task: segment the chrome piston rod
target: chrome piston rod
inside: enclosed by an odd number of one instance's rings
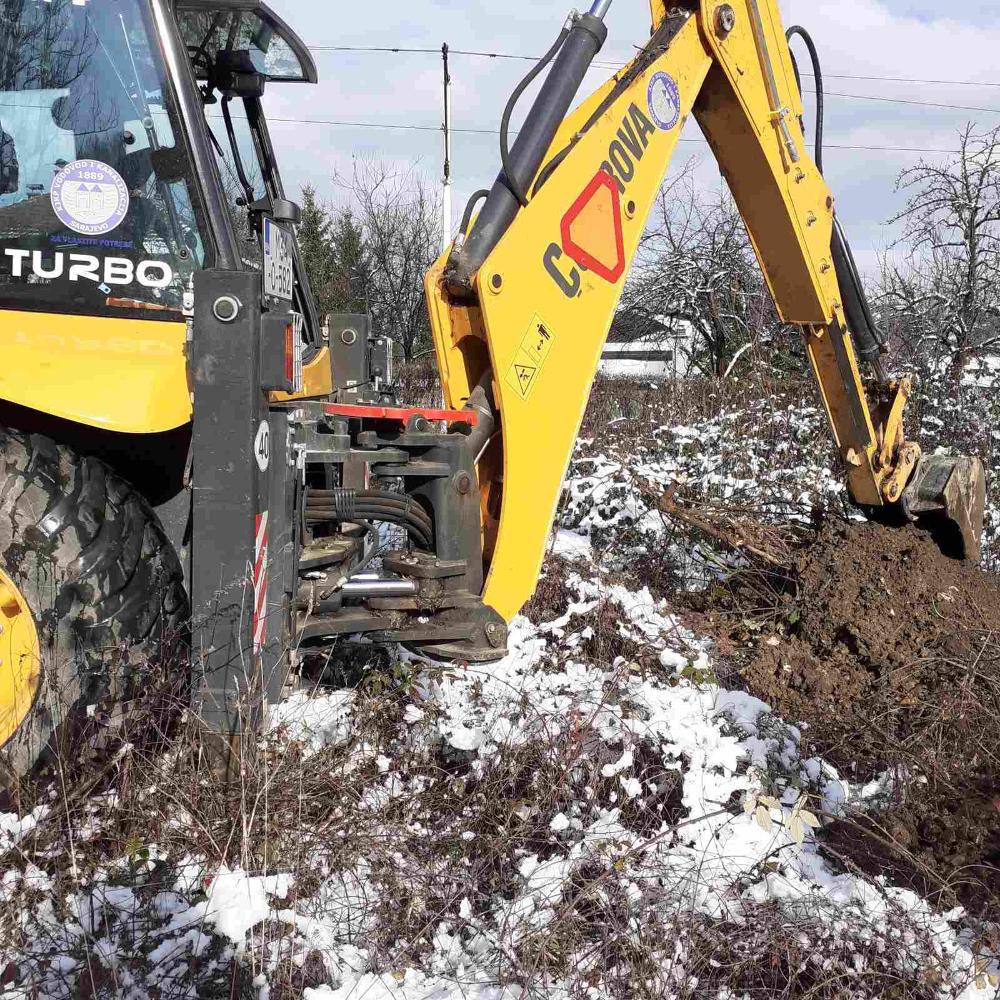
[[[350,580],[343,585],[340,592],[344,599],[350,599],[354,600],[372,598],[398,598],[414,596],[418,595],[418,586],[416,582],[411,580],[362,577]]]

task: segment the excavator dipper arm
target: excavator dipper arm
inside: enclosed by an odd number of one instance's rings
[[[497,432],[482,451],[479,466],[484,528],[485,602],[509,619],[518,612],[535,587],[567,468],[626,276],[686,122],[694,114],[713,151],[746,224],[781,319],[800,327],[854,500],[867,508],[941,513],[958,526],[965,554],[978,557],[977,516],[981,524],[984,484],[981,463],[925,462],[917,445],[904,439],[903,418],[911,382],[876,379],[867,391],[838,273],[834,199],[809,152],[801,126],[803,107],[776,0],[706,0],[677,5],[652,0],[653,36],[632,61],[546,135],[544,87],[524,127],[545,155],[532,159],[529,140],[515,146],[479,218],[427,275],[428,301],[447,406],[491,408]],[[570,36],[548,76],[570,75],[599,50],[608,0],[599,0],[590,14],[569,21]],[[566,55],[576,33],[583,56]]]

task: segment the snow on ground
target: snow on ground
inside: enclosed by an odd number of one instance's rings
[[[408,662],[392,708],[375,717],[359,692],[300,692],[274,709],[265,743],[268,761],[296,761],[305,790],[275,813],[264,798],[234,820],[226,848],[181,856],[147,841],[68,877],[54,878],[51,852],[32,857],[30,837],[49,812],[0,817],[0,999],[71,997],[96,966],[117,997],[207,996],[205,983],[231,983],[235,963],[251,970],[242,995],[268,1000],[279,985],[299,981],[308,1000],[445,1000],[630,996],[638,986],[655,996],[732,997],[718,955],[735,964],[744,937],[751,964],[772,924],[785,930],[801,975],[855,978],[848,996],[884,996],[882,974],[923,983],[929,995],[976,1000],[994,996],[992,961],[976,955],[963,913],[939,913],[914,893],[835,868],[816,842],[816,827],[838,813],[852,791],[823,760],[801,758],[800,733],[751,696],[719,686],[712,650],[646,589],[609,582],[607,570],[627,563],[637,543],[666,552],[663,522],[633,485],[635,477],[664,488],[677,479],[732,499],[772,484],[772,514],[783,515],[820,495],[837,498],[840,483],[793,452],[797,437],[815,433],[818,411],[774,411],[771,443],[733,439],[734,415],[693,427],[662,427],[632,461],[580,447],[551,551],[571,563],[565,612],[539,625],[519,617],[512,626],[509,655],[499,664],[428,669]],[[252,825],[263,820],[292,834],[262,870],[240,863]],[[608,661],[593,654],[604,628],[622,652]],[[115,809],[96,812],[87,839],[115,826]],[[179,806],[171,812],[172,834],[199,821]],[[785,449],[793,471],[776,471],[767,449]]]
[[[306,998],[392,998],[398,1000],[519,997],[518,983],[498,987],[504,958],[564,920],[583,878],[618,897],[637,928],[649,909],[666,918],[684,912],[738,927],[767,902],[795,920],[822,919],[849,936],[892,927],[901,953],[942,968],[941,994],[972,999],[994,995],[975,986],[976,961],[958,931],[961,913],[939,914],[914,894],[833,870],[814,842],[812,826],[794,817],[836,813],[847,792],[837,775],[821,761],[800,759],[797,730],[775,718],[761,701],[711,684],[712,655],[646,592],[636,593],[577,577],[572,586],[580,596],[564,618],[537,627],[520,618],[513,625],[509,657],[490,669],[458,668],[418,678],[394,738],[413,755],[447,749],[468,762],[467,782],[489,773],[497,760],[537,744],[562,747],[565,793],[546,814],[527,818],[547,832],[542,842],[509,845],[512,893],[491,895],[472,885],[426,930],[432,944],[420,968],[383,969],[366,946],[381,889],[367,863],[328,872],[319,887],[300,899],[291,872],[252,874],[202,859],[184,859],[172,882],[154,895],[115,882],[136,864],[125,859],[97,873],[60,901],[46,894],[51,880],[39,872],[8,870],[0,886],[0,899],[10,904],[21,892],[36,902],[24,912],[24,929],[36,940],[62,941],[64,954],[49,955],[32,970],[37,993],[3,988],[1,997],[56,996],[80,963],[80,945],[112,969],[131,951],[139,922],[149,973],[119,967],[118,996],[146,997],[151,975],[183,996],[192,960],[224,967],[230,955],[255,951],[258,996],[267,997],[269,976],[297,955],[322,954],[327,984],[304,990]],[[338,693],[312,698],[297,695],[274,712],[281,739],[315,753],[350,739],[352,727],[351,697]],[[620,627],[636,645],[651,649],[665,668],[653,675],[624,660],[602,667],[573,652],[596,606],[609,601],[621,611]],[[419,797],[426,775],[409,777],[386,755],[357,809],[384,815],[384,804]],[[603,973],[589,941],[582,941],[566,965],[591,975],[598,997]],[[680,985],[687,977],[685,942],[669,942],[670,977]],[[437,818],[439,830],[475,840],[458,815]],[[0,967],[35,961],[29,955],[5,948]],[[548,982],[539,996],[569,996],[570,982]],[[857,973],[862,982],[868,960],[859,954]],[[17,822],[4,816],[0,829],[15,830]],[[155,865],[156,847],[138,865]]]

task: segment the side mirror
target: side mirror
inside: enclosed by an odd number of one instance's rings
[[[265,215],[270,216],[275,222],[294,225],[298,225],[301,221],[301,209],[299,205],[289,200],[277,198],[272,200],[268,196],[255,202],[249,206],[250,212],[258,217]]]
[[[271,215],[276,222],[297,225],[301,222],[301,218],[302,214],[300,206],[296,203],[285,199],[274,199],[271,208]]]

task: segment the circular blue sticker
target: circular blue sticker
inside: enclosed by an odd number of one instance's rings
[[[96,160],[82,159],[68,164],[54,178],[51,190],[51,204],[58,218],[69,228],[78,233],[89,236],[100,236],[111,232],[123,222],[129,210],[130,200],[128,188],[120,174],[108,165]]]
[[[681,115],[681,102],[679,86],[671,76],[664,72],[658,72],[651,79],[648,90],[648,104],[651,115],[659,128],[666,131],[673,129],[679,122]]]

